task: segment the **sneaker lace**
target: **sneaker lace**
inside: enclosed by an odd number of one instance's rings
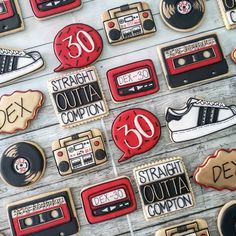
[[[202,100],[198,100],[197,102],[196,100],[196,104],[204,105],[208,106],[212,106],[221,108],[225,108],[226,107],[224,103],[215,102]]]
[[[14,50],[10,49],[0,48],[0,54],[2,54],[12,56],[24,56],[25,54],[25,52],[24,51]]]

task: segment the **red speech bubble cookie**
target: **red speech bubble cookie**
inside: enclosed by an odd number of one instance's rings
[[[124,152],[123,156],[117,161],[120,162],[124,161],[138,154],[140,154],[150,150],[155,146],[159,139],[161,134],[161,129],[159,121],[155,115],[148,111],[143,109],[132,109],[122,112],[114,121],[112,127],[112,136],[115,143],[120,150]]]
[[[95,62],[100,55],[102,51],[103,47],[103,42],[101,37],[99,33],[93,28],[87,25],[78,23],[79,24],[72,24],[65,27],[59,31],[54,40],[54,51],[58,59],[62,64],[53,71],[58,72],[65,70],[75,68],[82,68],[87,66]]]

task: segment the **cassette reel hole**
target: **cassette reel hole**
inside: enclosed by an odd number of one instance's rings
[[[203,54],[204,58],[210,58],[211,57],[211,53],[208,51],[204,51]]]
[[[55,219],[59,217],[59,215],[58,211],[54,210],[51,212],[51,217]]]
[[[185,65],[186,61],[184,58],[179,58],[178,60],[178,64],[181,66]]]
[[[33,221],[32,218],[26,218],[24,221],[25,225],[28,226],[32,226],[33,225]]]

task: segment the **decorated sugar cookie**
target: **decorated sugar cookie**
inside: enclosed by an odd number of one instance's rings
[[[177,0],[179,1],[173,0],[161,0],[160,5],[160,13],[162,18],[167,25],[172,28],[178,31],[191,31],[198,27],[202,21],[205,11],[205,0]]]
[[[118,162],[122,162],[136,155],[147,152],[154,147],[157,143],[160,137],[161,133],[161,127],[159,121],[155,115],[148,111],[143,109],[136,108],[130,109],[123,112],[118,115],[114,121],[112,125],[112,136],[114,141],[117,146],[124,154],[119,158]]]
[[[218,216],[217,221],[218,230],[220,234],[220,236],[232,236],[236,234],[235,222],[236,214],[236,200],[232,200],[224,205],[221,209]]]
[[[30,0],[31,6],[34,13],[37,19],[43,19],[51,17],[57,15],[72,11],[77,10],[81,7],[82,7],[82,1],[80,0],[48,0],[44,1],[40,0]]]
[[[178,224],[179,225],[172,226],[174,225],[168,226],[170,227],[163,228],[157,231],[155,236],[177,236],[181,235],[190,236],[210,236],[210,234],[208,229],[208,225],[206,221],[202,219],[198,219],[194,220]]]
[[[10,83],[14,80],[20,78],[29,74],[34,73],[44,68],[44,63],[43,58],[42,58],[40,53],[36,51],[28,52],[10,49],[0,48],[0,86],[4,86],[6,84]]]
[[[53,152],[57,167],[59,172],[62,176],[84,171],[88,170],[102,164],[106,163],[108,159],[106,154],[105,147],[101,131],[97,129],[93,129],[85,132],[72,135],[53,142],[52,147]]]
[[[23,17],[22,19],[21,11],[19,5],[18,0],[1,0],[0,3],[0,37],[6,35],[19,31],[23,30],[24,28]]]
[[[44,95],[40,91],[34,90],[29,90],[27,91],[16,91],[11,94],[7,94],[0,97],[0,133],[14,133],[18,131],[23,130],[27,128],[31,120],[35,119],[36,116],[44,101]]]
[[[113,45],[113,44],[117,44],[126,42],[149,36],[156,32],[156,28],[154,20],[149,5],[145,2],[138,2],[131,4],[127,4],[119,7],[113,8],[108,10],[102,14],[102,19],[104,27],[107,37],[109,43]]]
[[[143,208],[144,215],[146,220],[148,220],[167,215],[169,213],[175,213],[180,210],[184,210],[194,206],[194,198],[193,194],[189,180],[182,158],[178,157],[179,158],[174,158],[143,165],[134,169],[133,172],[139,192]]]
[[[91,121],[101,118],[105,116],[109,113],[106,101],[102,91],[97,71],[95,67],[88,67],[77,71],[76,71],[48,81],[48,87],[52,102],[59,121],[62,127],[69,127],[82,124]]]
[[[231,58],[236,64],[236,47],[231,53]]]
[[[168,108],[166,112],[166,119],[168,130],[169,128],[171,138],[173,142],[180,142],[187,141],[202,137],[227,128],[236,124],[236,106],[234,105],[227,106],[223,103],[213,102],[202,100],[195,98],[189,98],[185,105],[182,109],[178,108]]]
[[[129,178],[124,176],[114,179],[98,184],[84,188],[81,192],[81,197],[84,210],[87,219],[90,224],[101,222],[115,218],[124,215],[128,214],[136,210],[137,206],[134,192]]]
[[[0,170],[2,179],[8,184],[15,187],[23,187],[28,186],[33,184],[41,179],[45,171],[46,164],[46,160],[45,155],[42,149],[36,144],[28,141],[16,143],[7,148],[2,155],[0,162]]]
[[[217,79],[227,75],[229,71],[228,65],[219,42],[218,38],[216,34],[208,34],[208,35],[181,40],[174,43],[169,43],[165,45],[158,47],[158,53],[161,63],[164,74],[168,84],[169,89],[177,88],[183,86],[189,85],[193,83],[202,83],[210,79]]]
[[[217,190],[221,190],[225,189],[232,190],[236,190],[236,175],[235,171],[236,167],[236,151],[235,149],[231,150],[220,149],[216,151],[214,155],[210,156],[208,156],[204,163],[200,165],[197,169],[194,174],[194,178],[195,182],[206,188],[213,188]]]
[[[54,51],[56,56],[61,64],[53,71],[58,72],[74,68],[82,68],[88,66],[97,60],[101,54],[103,49],[103,42],[101,37],[99,33],[95,29],[90,26],[80,23],[72,24],[65,27],[59,31],[54,40]]]
[[[79,231],[79,223],[76,215],[76,211],[72,196],[70,189],[61,189],[60,191],[56,191],[42,194],[10,204],[7,208],[8,214],[12,235],[13,236],[37,236],[41,235],[46,236],[68,236],[77,234]]]
[[[147,59],[145,60],[135,62],[125,65],[114,68],[107,71],[107,77],[112,97],[115,102],[119,102],[144,96],[155,93],[159,90],[159,86],[157,77],[154,66],[152,60]]]

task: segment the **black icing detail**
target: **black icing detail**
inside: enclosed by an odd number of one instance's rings
[[[153,29],[155,26],[155,24],[153,20],[149,19],[147,20],[145,20],[143,24],[144,29],[147,30],[153,30]]]
[[[65,161],[63,161],[59,163],[58,167],[61,172],[67,172],[69,169],[69,163]]]
[[[95,151],[95,156],[97,160],[102,160],[106,158],[106,152],[104,150],[100,149],[99,149]]]
[[[14,144],[7,148],[4,152],[1,159],[0,164],[0,169],[2,178],[10,185],[17,187],[21,187],[30,185],[37,181],[41,177],[45,167],[45,158],[43,154],[36,145],[26,142],[20,142],[15,144]],[[22,170],[22,173],[18,172],[15,164],[17,159],[22,158],[27,164],[26,172]]]
[[[182,116],[178,116],[173,114],[168,110],[166,114],[166,118],[165,118],[168,123],[173,120],[179,120],[183,117]]]
[[[120,31],[116,29],[113,29],[109,31],[109,38],[112,40],[116,40],[120,39],[121,33]]]
[[[42,11],[47,11],[57,8],[67,5],[71,4],[72,3],[76,1],[74,0],[48,0],[50,1],[45,1],[37,5],[39,10]]]

